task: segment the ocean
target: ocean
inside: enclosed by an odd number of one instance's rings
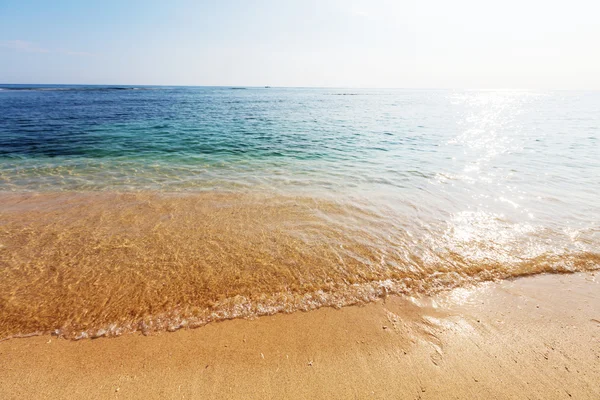
[[[0,85],[0,339],[50,333],[73,339],[116,335],[137,331],[147,333],[199,326],[219,320],[365,303],[392,294],[418,296],[492,280],[539,274],[597,270],[600,266],[600,92],[199,87],[30,85]]]

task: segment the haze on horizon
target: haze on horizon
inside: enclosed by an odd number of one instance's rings
[[[597,42],[600,38],[599,3],[577,0],[568,3],[536,0],[485,2],[470,0],[441,1],[347,0],[258,0],[254,1],[228,0],[216,2],[184,0],[166,1],[62,1],[56,2],[3,0],[0,4],[0,83],[212,85],[331,87],[472,88],[573,89],[600,89],[600,53]]]

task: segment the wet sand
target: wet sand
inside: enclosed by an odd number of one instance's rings
[[[321,198],[224,193],[169,194],[157,193],[1,193],[0,199],[0,339],[54,333],[69,338],[115,336],[134,331],[149,332],[201,326],[207,323],[237,317],[254,317],[294,311],[307,311],[326,306],[340,307],[371,302],[389,294],[432,295],[440,291],[484,281],[542,273],[595,270],[600,264],[600,254],[582,250],[583,244],[591,248],[597,239],[582,237],[562,246],[553,242],[554,232],[545,231],[543,236],[522,238],[513,243],[486,235],[482,238],[471,233],[461,239],[445,231],[428,228],[419,233],[417,223],[407,227],[400,220],[370,211],[365,205],[339,203]],[[541,255],[532,255],[518,246],[535,247]],[[497,232],[487,225],[480,232]],[[553,243],[550,251],[543,250],[546,242]]]
[[[101,398],[146,399],[235,398],[380,398],[421,399],[454,398],[600,399],[600,280],[598,274],[582,273],[570,275],[542,275],[486,284],[470,289],[458,289],[431,297],[412,299],[395,296],[365,305],[262,317],[254,320],[233,320],[209,324],[200,328],[144,336],[138,333],[118,337],[71,341],[50,336],[0,341],[0,398],[94,399]]]

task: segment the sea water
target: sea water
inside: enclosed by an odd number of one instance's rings
[[[352,304],[373,300],[390,293],[425,294],[482,281],[542,273],[594,270],[600,266],[600,92],[355,89],[22,85],[0,85],[0,320],[0,338],[50,332],[73,338],[197,326],[215,320]]]

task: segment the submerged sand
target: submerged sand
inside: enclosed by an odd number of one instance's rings
[[[274,315],[251,320],[233,320],[210,324],[197,329],[158,333],[148,336],[133,334],[113,338],[73,341],[44,336],[0,342],[0,398],[94,399],[101,398],[146,399],[260,399],[271,398],[326,399],[373,398],[422,399],[475,398],[498,399],[600,399],[600,283],[597,275],[582,273],[569,275],[541,275],[459,289],[429,297],[413,298],[394,296],[367,305]]]
[[[214,192],[178,194],[150,193],[0,193],[0,339],[52,333],[71,339],[118,335],[134,331],[149,332],[194,327],[219,320],[315,309],[325,306],[339,307],[373,301],[388,294],[424,295],[483,281],[541,273],[595,270],[600,264],[600,254],[593,252],[594,236],[581,235],[562,244],[559,231],[544,230],[538,235],[522,237],[511,228],[505,231],[493,224],[457,234],[457,227],[440,219],[435,227],[420,220],[410,224],[402,216],[358,202],[286,195]]]

